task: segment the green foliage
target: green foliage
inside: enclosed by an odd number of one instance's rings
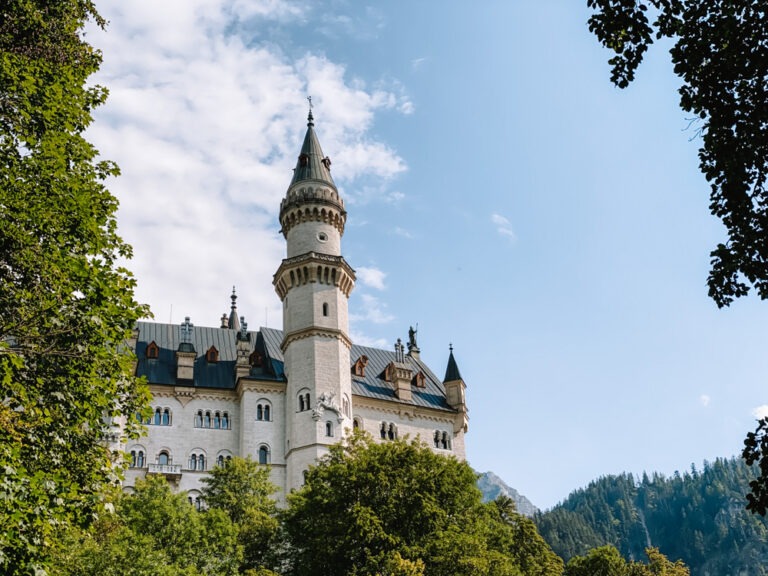
[[[585,556],[576,556],[570,559],[566,566],[563,576],[627,576],[628,572],[628,567],[626,562],[617,549],[614,546],[609,545],[591,549]]]
[[[276,545],[275,539],[278,531],[275,502],[270,496],[276,492],[278,488],[269,481],[269,468],[258,464],[249,457],[246,459],[235,457],[223,466],[218,466],[212,469],[209,476],[203,478],[204,487],[203,493],[206,503],[210,510],[220,510],[227,514],[238,530],[238,540],[245,554],[240,569],[265,570],[264,566],[273,562],[271,551]]]
[[[747,509],[764,516],[768,510],[768,418],[760,419],[756,431],[748,433],[744,442],[745,446],[742,452],[742,456],[748,465],[758,464],[759,476],[749,482],[750,492],[746,497],[748,501]]]
[[[710,210],[727,227],[728,241],[718,245],[711,253],[712,268],[708,279],[709,293],[719,307],[730,305],[733,299],[747,294],[752,285],[762,299],[768,298],[768,243],[765,232],[768,221],[768,96],[765,89],[765,79],[768,75],[768,15],[764,0],[703,1],[699,0],[587,0],[588,6],[594,10],[588,25],[603,44],[616,54],[609,61],[612,67],[611,79],[618,87],[626,87],[632,80],[645,52],[655,39],[668,38],[674,42],[670,52],[675,72],[683,81],[679,91],[681,108],[695,116],[702,145],[699,151],[700,168],[710,185]]]
[[[94,107],[105,101],[105,89],[87,85],[87,78],[98,69],[101,55],[83,40],[82,28],[89,19],[103,25],[90,0],[7,0],[0,9],[0,253],[0,399],[0,494],[0,572],[11,574],[40,573],[57,538],[70,525],[87,525],[100,510],[100,491],[114,481],[117,463],[103,444],[111,418],[133,413],[147,404],[147,392],[132,377],[132,360],[122,347],[137,319],[148,312],[133,300],[134,279],[117,261],[130,256],[130,249],[116,233],[116,200],[103,185],[105,179],[118,173],[115,164],[97,159],[97,151],[83,137]],[[137,432],[131,421],[126,433]]]
[[[615,547],[607,545],[590,550],[583,556],[576,556],[571,559],[566,566],[563,576],[689,576],[689,571],[685,564],[679,561],[673,562],[669,560],[655,548],[648,548],[644,551],[650,561],[646,564],[640,561],[632,562],[627,562]]]
[[[243,553],[237,542],[237,528],[222,510],[197,511],[188,501],[184,493],[174,494],[164,477],[150,477],[146,482],[138,481],[134,494],[121,496],[118,500],[115,514],[104,515],[89,531],[72,531],[69,536],[69,544],[56,558],[56,574],[63,576],[105,576],[128,574],[137,576],[162,575],[198,575],[233,576],[238,573]]]
[[[768,559],[768,522],[743,510],[743,500],[754,472],[740,460],[718,460],[713,463],[705,463],[703,470],[666,477],[658,474],[644,475],[639,483],[627,474],[602,478],[575,492],[554,509],[535,518],[540,533],[558,554],[567,560],[575,556],[584,555],[591,549],[609,544],[616,547],[625,558],[641,559],[649,546],[657,546],[669,557],[682,559],[694,574],[710,574],[739,573],[745,576],[765,576]]]
[[[401,440],[377,444],[365,435],[356,433],[345,444],[331,447],[330,452],[319,464],[308,471],[304,488],[288,496],[289,508],[282,514],[286,543],[284,563],[286,575],[358,576],[390,574],[427,576],[480,575],[518,576],[522,574],[560,574],[545,567],[559,561],[535,532],[535,528],[509,509],[505,516],[496,504],[482,504],[474,472],[466,463],[438,455],[421,443]],[[509,551],[517,545],[526,547],[517,558]],[[521,570],[523,557],[531,571]],[[540,552],[545,558],[534,558]]]

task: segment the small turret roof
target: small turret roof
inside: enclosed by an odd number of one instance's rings
[[[450,346],[450,352],[446,371],[445,376],[443,382],[448,382],[460,380],[463,380],[460,373],[459,369],[453,354],[453,348],[454,347]]]
[[[233,286],[231,298],[231,309],[228,321],[228,328],[234,330],[239,331],[241,327],[238,317],[236,305],[237,295],[236,297],[235,287]]]
[[[314,120],[311,108],[308,117],[307,130],[291,183],[291,186],[299,182],[306,181],[320,181],[336,189],[330,170],[331,163],[329,158],[323,154],[320,144],[314,129]]]

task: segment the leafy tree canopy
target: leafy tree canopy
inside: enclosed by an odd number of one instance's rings
[[[742,455],[748,465],[758,464],[759,472],[758,477],[749,483],[750,492],[747,496],[747,509],[764,516],[768,510],[768,418],[759,419],[756,431],[748,433]]]
[[[274,561],[273,549],[276,545],[278,526],[275,501],[271,497],[278,489],[269,480],[270,468],[258,464],[249,457],[245,459],[234,457],[223,466],[214,467],[202,481],[205,485],[203,493],[206,504],[211,510],[217,509],[226,513],[238,529],[238,540],[245,554],[240,569],[262,570]]]
[[[632,81],[645,52],[655,39],[668,38],[675,41],[670,51],[675,72],[683,80],[679,91],[681,108],[695,116],[702,143],[699,153],[700,167],[710,185],[710,210],[725,224],[728,238],[711,252],[712,267],[708,280],[709,294],[720,308],[754,288],[762,299],[768,298],[768,190],[768,93],[765,88],[768,75],[768,15],[764,0],[586,0],[593,12],[588,25],[603,45],[616,53],[609,61],[612,67],[611,80],[619,87],[625,87]]]
[[[105,100],[106,90],[86,83],[99,66],[101,55],[83,40],[83,28],[88,20],[104,25],[90,0],[6,0],[0,8],[0,252],[0,492],[0,573],[23,574],[44,571],[47,554],[67,524],[88,524],[99,510],[101,489],[114,480],[116,462],[101,442],[110,431],[108,420],[142,409],[148,393],[133,380],[131,360],[122,347],[137,319],[148,312],[133,299],[134,279],[117,261],[130,256],[130,249],[116,233],[116,200],[103,185],[106,178],[117,174],[117,166],[101,159],[82,134],[91,122],[91,111]],[[126,433],[135,434],[135,424],[129,422]]]
[[[89,531],[72,529],[68,536],[67,546],[57,554],[54,573],[64,576],[123,576],[174,575],[191,576],[204,575],[233,576],[239,573],[242,551],[237,541],[237,529],[224,511],[217,509],[198,511],[188,501],[185,493],[174,494],[167,481],[161,475],[137,482],[134,494],[118,497],[115,514],[104,514]]]
[[[401,440],[376,444],[365,434],[355,433],[345,444],[331,447],[330,452],[319,464],[308,471],[304,488],[288,496],[289,507],[282,516],[286,538],[285,574],[328,576],[353,575],[451,576],[456,574],[514,576],[524,574],[559,575],[562,565],[532,527],[507,507],[482,503],[474,472],[466,463],[436,454],[419,442]],[[523,571],[523,561],[510,551],[518,544],[527,548],[521,553],[530,571]],[[557,568],[548,572],[550,564]]]

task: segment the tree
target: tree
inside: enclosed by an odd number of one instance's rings
[[[502,552],[512,558],[522,573],[528,576],[561,576],[563,569],[563,561],[553,551],[538,532],[534,521],[518,513],[513,499],[502,494],[490,504],[492,517],[492,535],[491,548]]]
[[[649,561],[648,565],[638,562],[633,562],[628,565],[628,576],[690,576],[690,571],[682,561],[678,561],[672,562],[656,548],[647,548],[646,551]]]
[[[768,93],[765,79],[768,75],[768,15],[764,0],[735,0],[715,2],[704,0],[587,0],[588,6],[594,10],[588,25],[604,45],[616,54],[608,61],[612,67],[611,80],[622,89],[634,80],[636,70],[654,39],[669,38],[675,41],[670,51],[675,72],[684,82],[679,90],[681,107],[693,115],[702,144],[699,151],[700,167],[710,185],[710,209],[725,225],[729,237],[711,252],[712,267],[708,280],[709,294],[719,307],[728,306],[735,298],[746,295],[753,286],[762,300],[768,298],[768,187]],[[653,22],[649,21],[649,5],[651,9]]]
[[[353,575],[451,576],[456,574],[514,576],[524,574],[508,547],[515,543],[515,527],[502,521],[499,509],[493,504],[483,504],[476,483],[476,475],[466,463],[434,453],[429,447],[417,441],[400,440],[376,443],[367,434],[355,433],[343,444],[332,446],[328,455],[307,472],[305,486],[288,496],[289,507],[283,514],[286,548],[285,574],[310,576]]]
[[[150,574],[196,576],[201,575],[236,576],[242,556],[237,540],[237,529],[224,511],[218,509],[199,511],[188,501],[185,493],[174,494],[166,480],[159,475],[137,483],[135,493],[117,498],[116,513],[103,515],[90,530],[71,530],[68,539],[68,546],[55,557],[55,573],[64,576],[117,576],[121,575],[144,576]]]
[[[0,470],[4,471],[0,483],[0,573],[25,574],[43,570],[47,554],[67,524],[88,524],[100,510],[100,488],[113,482],[120,464],[102,443],[110,432],[109,419],[141,410],[147,403],[147,391],[132,378],[132,361],[123,345],[137,320],[148,312],[133,299],[134,279],[117,261],[130,257],[131,250],[116,233],[116,200],[103,185],[105,179],[118,173],[115,164],[97,159],[97,151],[82,136],[91,121],[91,110],[105,100],[106,89],[85,84],[99,66],[101,55],[83,40],[83,27],[88,20],[104,25],[90,0],[7,0],[0,8],[0,251]],[[137,426],[130,421],[125,433],[134,434]]]
[[[755,513],[765,516],[768,509],[768,418],[763,418],[758,421],[757,429],[753,432],[748,433],[744,442],[745,446],[742,452],[742,456],[748,465],[758,464],[759,474],[757,478],[749,482],[750,492],[747,496],[747,509]]]
[[[589,550],[585,556],[575,556],[568,561],[563,576],[628,576],[628,567],[626,562],[615,547],[610,545],[600,547]]]
[[[217,509],[226,513],[238,530],[238,540],[244,551],[244,558],[241,564],[242,570],[264,568],[264,565],[272,562],[270,555],[278,529],[275,501],[270,497],[278,490],[269,480],[269,468],[253,461],[250,456],[246,459],[235,457],[225,463],[212,469],[209,475],[201,480],[204,484],[203,495],[207,506],[212,510]]]

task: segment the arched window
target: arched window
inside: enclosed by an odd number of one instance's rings
[[[188,465],[189,470],[196,470],[197,468],[197,455],[195,454],[191,454],[189,462],[189,467]]]
[[[225,462],[224,457],[223,455],[219,455],[217,458],[217,466],[222,467],[223,467]]]
[[[222,415],[221,428],[224,429],[230,429],[230,422],[228,412],[223,412]]]
[[[131,468],[136,467],[137,459],[137,455],[135,450],[130,452],[131,460],[130,466]]]
[[[154,415],[154,425],[161,425],[162,417],[162,413],[160,408],[156,408]]]
[[[258,460],[259,464],[264,465],[269,464],[269,458],[270,454],[269,449],[266,445],[259,446],[258,455]]]
[[[380,435],[382,439],[386,439],[387,435],[387,424],[384,422],[381,423],[380,431]]]
[[[198,455],[197,464],[197,470],[201,471],[205,471],[206,469],[206,462],[205,457],[203,454],[199,454],[201,455]]]
[[[326,421],[326,436],[329,437],[333,437],[333,423],[330,421]]]
[[[361,425],[359,419],[355,418],[353,421],[353,429],[360,429],[361,427]]]
[[[322,310],[324,318],[325,317],[327,317],[329,312],[328,304],[327,303],[323,303]]]
[[[256,419],[259,420],[264,420],[263,407],[260,403],[257,407],[257,414]]]
[[[162,466],[168,465],[170,462],[170,456],[168,452],[166,451],[161,451],[158,456],[158,464]]]
[[[137,453],[136,467],[139,468],[144,468],[145,460],[144,451],[140,450]]]
[[[211,415],[210,411],[206,411],[205,413],[203,426],[206,428],[210,428],[211,426]]]
[[[271,408],[269,404],[265,404],[264,409],[264,420],[267,421],[271,421]]]
[[[194,426],[198,428],[202,427],[203,421],[203,414],[202,410],[198,410],[198,411],[195,416],[194,425]]]
[[[434,444],[435,448],[439,448],[440,446],[440,433],[439,431],[435,431],[434,434]]]
[[[444,431],[442,434],[441,443],[441,448],[446,449],[450,449],[450,440],[447,432]]]
[[[299,394],[298,399],[298,406],[300,412],[310,410],[311,406],[310,401],[310,393],[305,391],[307,389],[303,389]]]
[[[394,424],[390,423],[388,428],[388,432],[387,433],[388,439],[393,440],[397,438],[397,430]]]
[[[221,426],[221,420],[220,413],[217,411],[214,416],[214,425],[213,427],[218,430]]]
[[[170,425],[170,410],[167,408],[163,410],[162,417],[162,425],[166,426]]]

